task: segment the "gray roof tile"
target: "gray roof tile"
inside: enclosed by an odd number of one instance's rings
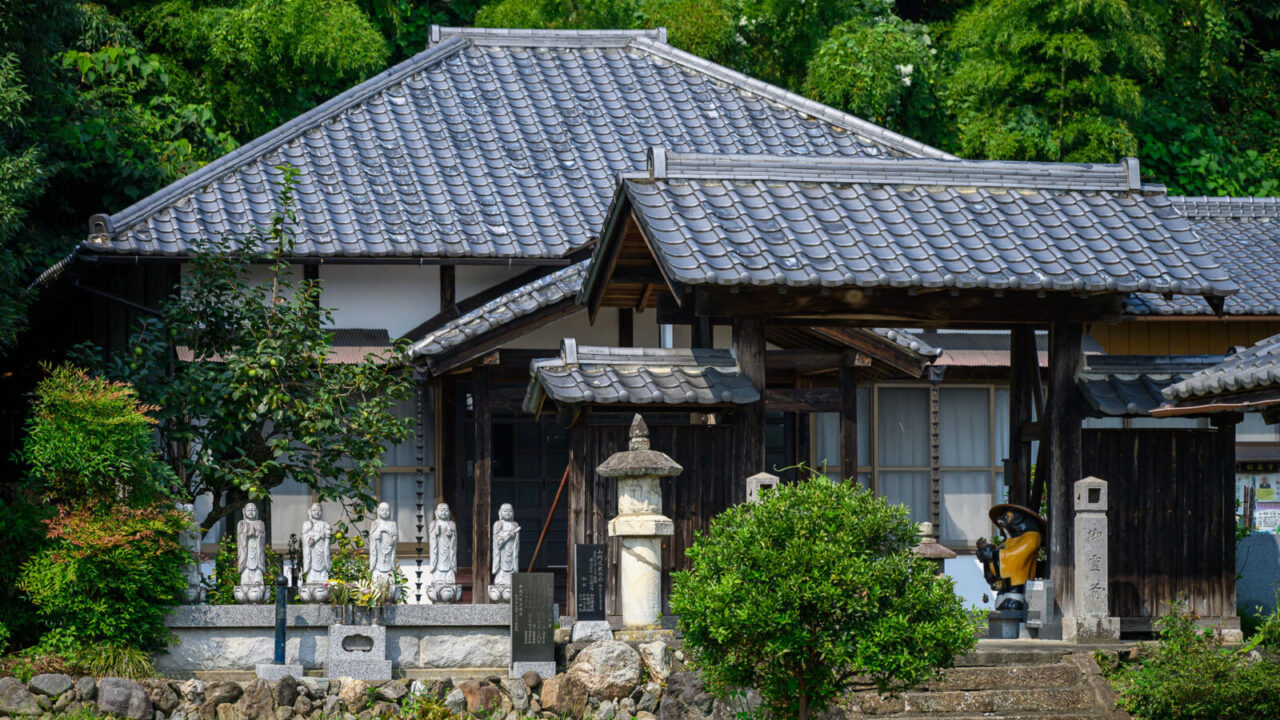
[[[184,255],[195,238],[247,233],[266,224],[275,207],[281,164],[297,168],[298,256],[317,257],[557,258],[584,244],[600,230],[619,173],[643,167],[645,147],[661,143],[684,151],[852,156],[951,156],[869,123],[744,76],[666,45],[663,31],[510,31],[434,28],[432,47],[110,217],[94,216],[86,248],[96,252],[154,255]]]
[[[1239,281],[1241,291],[1225,300],[1225,313],[1233,315],[1280,315],[1280,198],[1180,197],[1172,197],[1173,204],[1189,221],[1206,246],[1218,257],[1228,274]],[[1201,298],[1185,296],[1166,297],[1150,294],[1140,294],[1131,297],[1126,304],[1126,312],[1141,315],[1207,315],[1213,312]]]
[[[561,404],[647,404],[680,405],[744,404],[760,400],[760,392],[740,371],[732,351],[720,349],[618,348],[576,345],[576,340],[565,338],[559,357],[535,360],[530,365],[531,381],[524,400],[524,410],[537,413],[547,397]]]
[[[411,359],[434,356],[452,350],[467,341],[555,303],[573,299],[581,287],[588,260],[564,268],[502,295],[436,329],[411,345],[407,353]]]
[[[1180,401],[1280,385],[1280,335],[1275,335],[1226,357],[1222,362],[1190,375],[1184,380],[1165,389],[1163,395],[1170,400]]]
[[[1137,186],[1131,162],[1112,166],[979,161],[683,155],[652,148],[648,176],[624,176],[612,212],[632,212],[649,239],[667,276],[679,284],[893,287],[941,287],[1230,295],[1237,287],[1159,188]],[[608,252],[609,237],[596,252]]]
[[[1129,417],[1148,416],[1152,410],[1164,404],[1163,389],[1183,380],[1188,376],[1221,360],[1221,356],[1130,356],[1086,355],[1084,367],[1077,377],[1077,382],[1094,416]]]

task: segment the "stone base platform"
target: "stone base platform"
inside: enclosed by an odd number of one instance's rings
[[[675,631],[657,625],[646,628],[627,628],[615,630],[613,634],[615,640],[631,643],[645,643],[657,640],[672,641],[675,637]]]
[[[296,679],[306,676],[301,664],[285,664],[263,663],[257,665],[255,669],[255,673],[258,678],[271,682],[277,682],[282,678],[286,676],[290,676]]]
[[[398,605],[384,609],[382,625],[386,628],[386,659],[392,662],[395,675],[413,676],[410,671],[487,668],[503,674],[510,663],[510,605]],[[247,671],[250,678],[257,665],[274,656],[274,606],[198,605],[177,607],[165,620],[180,642],[156,657],[157,668],[168,677],[203,677],[210,671]],[[328,655],[328,627],[339,623],[332,607],[319,605],[288,605],[286,615],[287,626],[286,663],[302,665],[307,674],[320,674]]]

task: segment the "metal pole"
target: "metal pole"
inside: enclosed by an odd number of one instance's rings
[[[284,664],[285,658],[286,622],[287,609],[288,581],[284,575],[280,574],[276,580],[275,636],[274,655],[274,663],[278,665]]]

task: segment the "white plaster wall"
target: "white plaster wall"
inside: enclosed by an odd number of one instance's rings
[[[455,288],[456,300],[462,300],[524,272],[531,270],[533,266],[527,265],[457,265],[455,273]]]
[[[384,328],[395,339],[439,312],[439,267],[434,265],[335,265],[321,265],[319,276],[322,283],[321,305],[333,309],[333,326],[341,328]]]

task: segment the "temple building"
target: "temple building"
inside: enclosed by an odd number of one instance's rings
[[[388,451],[377,495],[394,509],[411,602],[424,599],[413,561],[433,503],[448,502],[459,526],[460,581],[471,602],[487,599],[489,529],[503,503],[513,504],[526,562],[546,528],[535,566],[557,574],[560,597],[571,608],[571,549],[576,542],[609,542],[604,524],[616,514],[616,491],[594,468],[625,445],[631,416],[643,412],[653,444],[685,467],[662,485],[675,532],[663,547],[666,568],[681,567],[684,551],[715,513],[746,498],[746,478],[763,470],[792,481],[805,467],[835,479],[851,478],[940,529],[940,542],[958,554],[944,565],[969,603],[990,606],[974,547],[994,532],[986,510],[1006,500],[1048,510],[1050,540],[1045,568],[1065,605],[1071,584],[1070,486],[1088,474],[1106,478],[1112,492],[1112,614],[1141,631],[1181,593],[1206,617],[1235,620],[1234,535],[1236,489],[1279,474],[1280,436],[1257,415],[1152,417],[1167,387],[1280,330],[1280,200],[1178,197],[1143,179],[1137,160],[1101,165],[967,161],[669,46],[664,31],[564,31],[434,28],[431,47],[118,213],[93,216],[87,240],[46,278],[49,314],[92,295],[95,307],[66,332],[118,349],[134,321],[179,282],[196,240],[249,233],[277,212],[281,165],[297,169],[297,268],[323,283],[320,303],[333,309],[339,359],[407,337],[417,392],[398,411],[417,420],[415,437]],[[288,481],[270,498],[270,541],[280,550],[313,501],[306,486]],[[1174,559],[1126,548],[1142,535],[1186,548]],[[1136,448],[1165,454],[1160,462],[1134,463]]]

